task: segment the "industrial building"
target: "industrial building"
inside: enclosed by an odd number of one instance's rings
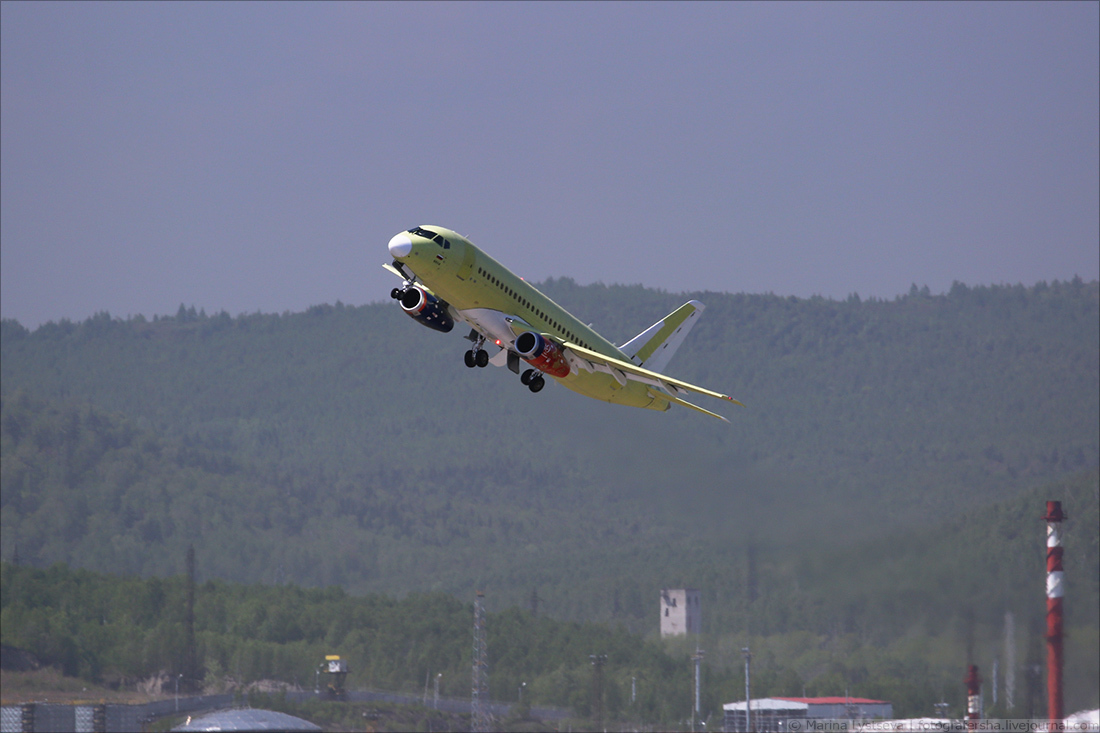
[[[771,697],[751,700],[751,729],[760,733],[782,733],[791,729],[786,721],[811,719],[820,720],[862,720],[889,719],[893,717],[892,704],[886,701],[847,697]],[[741,701],[724,704],[723,730],[732,733],[751,730],[746,717],[746,703]]]
[[[660,631],[661,637],[701,633],[701,596],[700,591],[693,589],[661,589],[660,594]]]

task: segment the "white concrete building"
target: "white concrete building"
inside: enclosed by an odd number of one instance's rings
[[[752,699],[751,704],[751,729],[761,733],[780,733],[791,729],[786,721],[811,719],[824,720],[851,720],[862,721],[893,718],[892,704],[887,701],[850,697],[784,697]],[[724,712],[723,730],[732,732],[746,731],[745,701],[723,704]]]
[[[701,596],[700,591],[693,589],[661,589],[660,594],[660,631],[661,637],[701,633]]]

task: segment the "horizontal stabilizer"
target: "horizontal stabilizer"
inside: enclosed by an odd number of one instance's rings
[[[731,422],[723,416],[703,408],[687,401],[670,395],[661,391],[649,387],[648,391],[651,396],[671,402],[714,417],[728,424]]]

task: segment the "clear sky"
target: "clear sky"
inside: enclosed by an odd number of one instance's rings
[[[843,298],[850,294],[891,298],[915,283],[944,293],[956,279],[970,285],[1100,277],[1100,3],[1065,3],[422,3],[1,3],[0,311],[28,326],[107,311],[116,316],[173,314],[182,302],[214,312],[297,311],[317,303],[384,301],[396,280],[382,269],[390,236],[417,224],[443,224],[465,235],[531,281],[566,275],[580,282],[639,283],[675,292],[703,290]]]

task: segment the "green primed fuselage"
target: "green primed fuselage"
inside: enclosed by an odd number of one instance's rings
[[[519,318],[538,332],[549,336],[559,343],[574,344],[615,359],[630,361],[629,357],[587,325],[454,231],[436,226],[419,228],[423,233],[407,232],[412,244],[407,254],[393,258],[417,276],[420,281],[455,310],[457,315],[477,327],[476,313],[481,309]],[[645,384],[629,380],[624,386],[607,373],[571,369],[568,375],[556,380],[572,390],[589,397],[617,404],[661,410],[669,409],[669,401],[652,395]],[[443,242],[422,235],[436,234]],[[512,342],[496,344],[510,349]]]

